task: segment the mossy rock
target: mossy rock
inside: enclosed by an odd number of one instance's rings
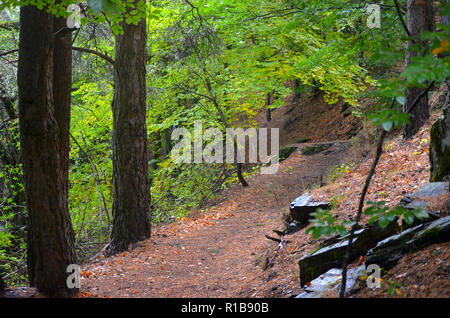
[[[366,259],[366,265],[372,264],[376,264],[385,269],[388,270],[397,264],[398,262],[405,253],[411,253],[437,243],[446,242],[450,240],[450,216],[439,219],[427,224],[422,224],[408,229],[399,234],[391,236],[380,242],[372,249],[367,252]]]
[[[300,282],[302,286],[330,269],[342,267],[343,260],[346,254],[348,243],[348,233],[347,235],[341,236],[338,242],[321,248],[303,256],[299,261],[300,277]],[[377,245],[379,241],[394,234],[398,230],[397,219],[396,219],[383,229],[376,223],[367,226],[356,231],[353,239],[351,261],[356,260],[360,255],[365,255],[367,251]]]
[[[279,160],[280,162],[286,160],[297,148],[298,147],[287,146],[282,148],[281,147],[279,154]]]
[[[302,153],[304,155],[313,155],[321,152],[330,148],[333,144],[331,143],[325,143],[323,144],[317,144],[309,146],[305,146],[307,147],[303,148]]]

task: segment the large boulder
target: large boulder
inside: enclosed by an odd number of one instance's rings
[[[381,241],[373,248],[368,251],[366,257],[366,265],[372,264],[376,264],[386,270],[390,269],[397,264],[400,259],[404,254],[416,251],[436,243],[446,242],[450,240],[450,216],[440,218],[428,224],[420,224],[414,227],[408,229],[399,234],[387,238]]]
[[[324,209],[329,209],[329,202],[322,202],[314,200],[312,196],[308,193],[306,193],[301,196],[295,199],[290,205],[290,211],[291,219],[303,225],[308,224],[308,220],[310,219],[310,214],[314,212],[319,208]]]
[[[309,254],[304,255],[299,261],[300,275],[300,282],[302,286],[324,273],[329,269],[342,267],[342,265],[348,246],[348,233],[347,235],[340,237],[338,241],[325,246]],[[397,220],[393,220],[388,226],[383,229],[377,223],[369,225],[356,231],[352,243],[352,250],[351,261],[355,260],[359,256],[365,255],[367,251],[375,246],[381,240],[394,234],[398,229]]]
[[[428,218],[422,220],[416,219],[413,224],[409,225],[404,225],[408,228],[422,223],[430,222],[441,216],[438,214],[442,211],[434,211],[430,205],[436,198],[443,196],[450,196],[449,188],[449,184],[446,182],[429,182],[422,187],[417,191],[411,194],[409,194],[403,197],[400,202],[400,206],[401,206],[407,209],[413,209],[420,208],[425,211],[429,214]]]
[[[294,298],[319,298],[323,296],[331,291],[337,291],[340,286],[340,283],[342,279],[342,269],[338,268],[333,268],[311,281],[305,289],[305,292],[298,295]],[[352,268],[348,269],[347,273],[346,290],[350,289],[355,283],[359,277],[365,275],[365,267],[366,266],[362,265],[356,268]]]
[[[434,182],[439,181],[450,181],[450,121],[449,108],[443,109],[443,114],[432,126],[430,132],[430,150],[429,154],[430,162],[430,181]]]

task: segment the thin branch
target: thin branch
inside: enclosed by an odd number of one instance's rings
[[[15,30],[19,30],[20,24],[19,26],[19,22],[12,22],[10,23],[6,23],[0,24],[0,28],[10,31]]]
[[[106,61],[114,66],[114,60],[110,57],[107,55],[102,53],[95,50],[90,49],[86,48],[78,47],[73,46],[72,49],[78,51],[86,53],[88,53],[96,55],[100,57]],[[2,57],[13,53],[18,52],[18,49],[14,49],[4,52],[0,53],[0,57]]]
[[[2,57],[13,53],[18,52],[18,49],[12,49],[14,50],[10,50],[5,52],[0,53],[0,57]]]
[[[344,258],[342,270],[342,274],[341,285],[339,292],[339,297],[341,298],[345,296],[346,285],[347,275],[347,268],[350,262],[352,251],[352,246],[354,235],[361,217],[363,210],[365,198],[372,178],[375,172],[376,167],[381,157],[384,140],[387,134],[387,131],[383,129],[378,142],[375,158],[368,176],[367,176],[365,184],[360,198],[358,210],[355,220],[355,222],[352,227],[349,236],[347,250]],[[434,81],[429,84],[429,85],[420,95],[416,97],[411,106],[408,110],[408,113],[413,110],[418,103],[420,99],[428,93],[431,88],[434,84]],[[395,102],[395,98],[393,98],[390,108],[393,108]]]
[[[191,2],[190,0],[185,0],[185,2],[192,8],[191,12],[196,11],[197,15],[201,22],[205,21],[203,19],[203,18],[200,13],[198,7],[194,6]]]
[[[398,0],[394,0],[395,5],[397,13],[405,31],[410,38],[412,38],[412,36],[403,18],[403,16],[401,12],[400,5],[399,6]],[[412,40],[414,44],[414,40],[411,39]]]
[[[408,110],[407,109],[406,113],[411,113],[411,111],[415,108],[421,98],[422,99],[427,93],[428,95],[429,90],[432,88],[435,83],[435,81],[432,81],[424,91],[419,95],[418,95],[412,103]]]
[[[342,274],[341,284],[339,292],[339,296],[340,298],[344,297],[346,288],[347,272],[347,268],[350,262],[352,251],[352,245],[355,231],[357,230],[358,224],[362,215],[366,195],[372,178],[374,174],[382,153],[384,140],[387,134],[387,131],[383,129],[378,142],[377,147],[375,158],[372,164],[371,169],[366,179],[360,199],[357,214],[355,218],[354,223],[351,228],[349,236],[347,250],[343,261]],[[395,103],[395,98],[393,98],[390,107],[392,109]]]
[[[78,51],[92,54],[96,55],[100,57],[109,63],[114,66],[114,62],[115,63],[113,59],[105,54],[102,53],[95,50],[79,47],[72,47],[72,49]]]

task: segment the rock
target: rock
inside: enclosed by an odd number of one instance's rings
[[[295,221],[290,222],[287,226],[284,232],[286,234],[284,235],[292,234],[300,230],[302,227],[298,222],[294,220]]]
[[[279,152],[279,160],[280,162],[285,160],[286,159],[296,150],[297,150],[297,147],[287,146],[282,148],[281,148]]]
[[[440,196],[440,195],[449,193],[449,184],[446,182],[430,182],[424,185],[424,186],[414,193],[409,195],[410,198],[434,197]]]
[[[329,209],[329,202],[321,202],[315,201],[309,193],[306,193],[301,196],[295,199],[290,205],[290,209],[291,219],[300,223],[301,224],[307,224],[311,213],[315,212],[318,208],[325,209]]]
[[[450,181],[450,121],[449,108],[443,109],[443,116],[436,121],[432,126],[430,130],[430,150],[429,154],[430,162],[430,181],[434,182],[439,181]]]
[[[446,182],[430,182],[425,185],[417,191],[402,198],[400,202],[400,206],[411,210],[416,208],[420,208],[426,211],[429,215],[429,217],[423,220],[416,219],[412,225],[406,225],[405,224],[406,228],[415,226],[419,224],[429,222],[437,219],[440,215],[434,214],[438,211],[432,211],[428,208],[429,200],[445,194],[449,194],[449,184]]]
[[[333,146],[333,143],[322,143],[320,144],[316,144],[309,146],[304,147],[302,150],[302,154],[305,155],[311,155],[319,153]]]
[[[298,295],[294,298],[319,298],[326,293],[335,290],[337,291],[340,286],[340,282],[342,278],[342,269],[335,268],[328,270],[325,274],[321,275],[310,282],[306,288],[305,286],[305,292]],[[347,270],[347,275],[346,290],[350,289],[355,283],[359,277],[365,275],[365,267],[366,266],[362,265],[357,268],[352,268]]]
[[[366,257],[366,265],[371,264],[376,264],[386,270],[391,268],[396,265],[400,258],[406,253],[414,252],[432,244],[450,241],[450,216],[446,217],[440,218],[428,224],[420,224],[414,227],[408,229],[399,234],[387,238],[381,241],[373,248],[368,251]]]
[[[302,285],[306,284],[316,277],[332,268],[337,268],[341,267],[345,256],[348,244],[348,234],[340,238],[339,242],[323,247],[309,254],[304,255],[299,261],[300,275],[300,281]],[[393,220],[387,227],[383,229],[377,224],[372,224],[356,231],[353,239],[351,261],[362,255],[365,255],[367,251],[375,246],[381,240],[394,234],[398,230],[397,220]]]

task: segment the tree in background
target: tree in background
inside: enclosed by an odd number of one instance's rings
[[[435,13],[432,0],[419,1],[415,0],[407,0],[407,11],[406,30],[410,38],[407,45],[406,50],[405,62],[406,66],[410,65],[414,56],[417,56],[418,53],[410,50],[410,46],[414,44],[421,46],[425,50],[427,46],[427,42],[421,41],[419,38],[420,34],[425,31],[434,31],[435,27]],[[406,139],[410,138],[416,134],[430,116],[428,100],[428,95],[426,94],[422,97],[412,110],[410,109],[416,98],[423,92],[423,88],[413,87],[408,87],[406,94],[406,100],[403,111],[410,114],[410,124],[404,125],[403,137]]]

